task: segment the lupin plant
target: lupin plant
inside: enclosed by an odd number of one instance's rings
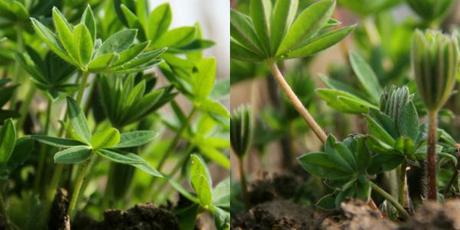
[[[456,79],[459,73],[459,48],[457,38],[452,35],[445,35],[437,31],[427,31],[425,32],[417,31],[414,36],[412,46],[412,56],[411,56],[413,72],[416,80],[418,91],[422,100],[428,111],[428,123],[427,140],[428,144],[427,153],[427,172],[428,182],[427,198],[433,200],[437,200],[436,158],[436,139],[438,112],[444,105],[450,96],[454,87]]]
[[[202,37],[199,24],[174,28],[170,27],[173,17],[170,5],[165,3],[150,11],[148,1],[143,0],[121,1],[93,1],[87,2],[6,0],[0,2],[0,69],[2,73],[0,81],[0,178],[0,229],[66,229],[78,224],[82,215],[101,221],[105,209],[125,209],[136,204],[152,202],[147,208],[159,209],[169,215],[172,229],[193,229],[202,211],[208,211],[215,216],[217,229],[229,229],[229,187],[227,179],[212,189],[211,175],[206,164],[215,164],[221,167],[213,169],[219,172],[230,167],[227,151],[228,145],[229,113],[222,103],[228,93],[217,89],[222,82],[216,80],[216,58],[203,56],[202,51],[215,43]],[[184,195],[171,210],[159,207],[166,202],[175,201],[179,193]],[[179,186],[190,174],[191,187],[196,195]],[[155,226],[163,221],[153,217],[145,221]],[[193,163],[189,174],[181,172],[189,162]],[[161,166],[175,163],[174,170]],[[184,108],[193,105],[191,114]],[[202,189],[206,183],[208,193]],[[182,202],[184,198],[192,202]]]
[[[273,6],[271,0],[251,0],[250,5],[249,16],[234,10],[231,11],[231,55],[234,59],[253,62],[264,62],[271,70],[274,77],[293,105],[320,140],[324,143],[328,136],[318,124],[292,90],[280,70],[277,63],[283,60],[311,56],[335,44],[343,39],[353,30],[354,26],[347,26],[339,29],[335,29],[339,22],[331,18],[335,5],[335,0],[320,0],[299,11],[298,6],[300,1],[296,0],[283,1],[277,0]]]
[[[252,141],[253,137],[253,129],[254,131],[253,119],[251,111],[248,107],[238,107],[232,114],[230,121],[230,134],[231,144],[232,148],[238,159],[240,180],[243,197],[248,207],[249,204],[248,190],[246,176],[244,168],[244,158],[247,154],[251,146]]]

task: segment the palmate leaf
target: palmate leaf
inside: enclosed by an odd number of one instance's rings
[[[319,97],[326,101],[328,105],[339,111],[343,112],[352,113],[367,113],[369,109],[378,109],[378,107],[356,96],[344,91],[333,89],[329,89],[323,88],[321,89],[317,89],[316,91]]]
[[[109,53],[119,53],[132,45],[137,34],[137,30],[133,29],[127,29],[118,32],[112,35],[104,41],[99,49],[98,48],[97,55],[99,55]]]
[[[271,20],[271,34],[270,38],[271,52],[275,53],[277,48],[283,39],[285,34],[289,29],[297,13],[299,1],[297,0],[284,0],[280,1],[276,1],[274,6],[273,13]]]
[[[313,175],[328,179],[334,180],[345,179],[349,178],[351,173],[339,167],[338,165],[331,161],[328,154],[323,152],[315,152],[311,153],[307,153],[297,158],[301,166],[308,172]]]
[[[253,52],[257,55],[263,56],[263,51],[261,48],[258,36],[255,31],[251,18],[237,11],[232,9],[231,12],[231,37],[237,41],[241,42],[250,49],[249,52]]]
[[[213,204],[216,206],[224,208],[230,208],[230,193],[231,189],[230,184],[230,178],[227,178],[219,183],[219,184],[215,186],[212,192]]]
[[[201,101],[207,98],[210,94],[213,88],[216,76],[216,60],[213,58],[202,59],[196,66],[198,72],[192,76],[193,80],[193,91],[196,98]]]
[[[285,37],[282,41],[277,51],[277,55],[280,55],[291,49],[296,48],[295,46],[300,43],[305,39],[309,37],[319,31],[324,24],[325,24],[332,14],[335,4],[335,0],[321,0],[311,5],[300,13],[291,26]]]
[[[271,20],[272,4],[271,0],[250,0],[250,15],[252,19],[254,26],[256,32],[259,38],[264,51],[268,54],[270,53],[270,42],[268,38],[270,37],[270,24]]]
[[[59,39],[59,40],[71,59],[72,60],[77,63],[78,63],[78,45],[74,39],[73,33],[73,29],[69,22],[68,22],[59,10],[55,7],[53,9],[53,20],[57,35]]]
[[[89,62],[91,60],[93,52],[93,41],[90,32],[87,27],[83,24],[78,24],[75,28],[73,32],[74,41],[78,46],[78,60],[81,65],[86,66]]]
[[[368,130],[369,134],[381,140],[389,145],[394,145],[395,141],[393,137],[375,120],[370,116],[366,114],[365,115],[365,116],[368,122]]]
[[[41,143],[56,147],[63,148],[67,148],[71,147],[84,145],[84,143],[74,140],[56,137],[54,137],[43,135],[32,135],[31,138],[32,139],[37,141]]]
[[[83,14],[81,18],[81,19],[80,23],[85,25],[87,28],[91,36],[93,42],[95,42],[96,39],[97,27],[95,19],[94,14],[90,6],[88,5]]]
[[[196,31],[195,27],[179,27],[171,30],[167,32],[158,39],[153,45],[154,48],[167,47],[180,47],[190,43],[191,42],[196,38]]]
[[[96,150],[102,148],[110,148],[116,146],[120,141],[120,134],[118,130],[114,128],[106,128],[101,131],[97,132],[92,136],[91,140],[91,144],[92,148]]]

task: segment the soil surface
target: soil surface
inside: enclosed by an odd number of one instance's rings
[[[428,230],[460,230],[460,199],[452,200],[448,200],[444,204],[426,201],[415,213],[410,219],[403,222],[393,222],[387,218],[383,218],[377,210],[371,208],[367,203],[359,201],[349,201],[341,204],[340,210],[325,212],[311,207],[310,208],[287,199],[296,193],[303,179],[296,174],[283,174],[270,177],[266,175],[260,180],[255,181],[249,188],[250,202],[250,209],[244,213],[232,214],[231,229],[244,230],[308,230],[312,229],[331,230]]]
[[[148,203],[146,204],[139,204],[125,211],[119,210],[107,210],[104,214],[104,221],[98,222],[83,216],[78,217],[72,226],[72,230],[125,230],[161,230],[165,229],[172,230],[179,230],[179,223],[177,218],[169,209],[154,206],[153,204]]]

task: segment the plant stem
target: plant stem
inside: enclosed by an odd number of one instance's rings
[[[22,103],[20,108],[19,111],[20,116],[17,121],[17,127],[20,131],[24,130],[22,128],[23,126],[29,110],[30,105],[34,96],[36,89],[37,88],[32,84],[31,83],[28,91],[23,102]]]
[[[407,179],[406,172],[407,164],[405,161],[401,166],[399,172],[399,195],[399,200],[400,204],[402,204],[404,208],[409,209],[409,198],[407,186]]]
[[[289,85],[280,71],[276,63],[272,62],[273,63],[269,63],[273,75],[278,82],[282,89],[286,94],[290,100],[294,107],[300,114],[304,119],[316,135],[324,144],[327,139],[327,135],[324,131],[318,124],[308,111],[303,105],[299,98],[298,98]]]
[[[43,175],[43,173],[47,158],[47,145],[42,145],[41,147],[39,161],[38,168],[37,172],[34,186],[36,192],[40,192],[40,188],[41,182]],[[52,100],[48,99],[47,109],[46,113],[46,117],[45,126],[43,132],[44,135],[48,135],[50,124],[52,105]]]
[[[427,142],[428,146],[427,151],[427,167],[428,185],[427,198],[430,200],[437,200],[437,190],[436,167],[436,142],[437,120],[437,111],[429,111],[428,114],[429,123],[428,124],[428,131]]]
[[[82,72],[82,77],[80,85],[80,88],[77,95],[76,100],[79,105],[80,105],[83,97],[86,85],[88,80],[89,74],[89,72]]]
[[[392,196],[376,184],[371,181],[370,180],[370,184],[373,190],[379,194],[384,198],[390,202],[400,213],[403,217],[404,218],[406,219],[410,217],[409,213],[405,210],[403,206]]]
[[[82,186],[87,178],[87,171],[92,160],[91,158],[78,166],[77,173],[77,177],[75,180],[74,188],[72,194],[69,206],[67,212],[67,216],[68,214],[71,219],[74,215],[76,206],[78,202],[80,195],[83,186]]]
[[[247,209],[250,207],[249,200],[249,196],[247,184],[246,175],[245,177],[244,162],[243,157],[238,157],[239,169],[240,178],[241,188],[243,199],[245,203],[245,205]]]

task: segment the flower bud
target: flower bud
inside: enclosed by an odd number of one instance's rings
[[[380,111],[381,111],[393,119],[397,123],[405,105],[411,101],[412,95],[410,95],[409,90],[407,86],[397,87],[393,85],[389,87],[385,88],[380,98]]]
[[[241,158],[247,153],[250,147],[252,141],[253,131],[253,122],[250,109],[246,106],[243,106],[236,109],[232,114],[230,120],[230,127],[231,145],[236,155]]]
[[[445,35],[440,32],[430,30],[424,33],[417,30],[415,33],[412,43],[412,51],[411,58],[412,66],[416,81],[418,91],[422,100],[429,111],[437,111],[442,107],[449,97],[452,92],[458,72],[459,55],[458,46],[455,36]]]

